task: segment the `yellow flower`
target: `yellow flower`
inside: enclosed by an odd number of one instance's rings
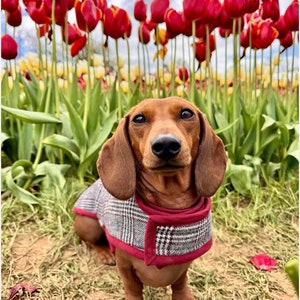
[[[124,59],[120,57],[119,60],[119,67],[120,69],[124,67],[125,64],[125,60]]]
[[[55,74],[59,77],[63,77],[62,76],[64,73],[64,68],[63,63],[57,63],[57,67],[56,68],[57,74]]]
[[[183,85],[179,85],[176,89],[176,92],[179,97],[184,97],[185,93],[185,87]]]
[[[82,74],[86,74],[88,71],[88,65],[86,60],[79,60],[77,66],[77,75],[79,78]]]
[[[99,67],[97,66],[103,65],[103,56],[98,54],[93,54],[93,66],[95,67]]]
[[[172,74],[170,73],[165,73],[163,76],[164,84],[166,85],[170,84],[172,78]]]
[[[98,66],[94,68],[95,77],[98,79],[103,79],[105,74],[105,68],[102,66]]]
[[[120,84],[121,88],[124,93],[128,93],[129,87],[128,81],[122,81]]]
[[[166,55],[168,50],[166,46],[163,47],[158,50],[158,52],[156,52],[153,58],[153,62],[154,61],[158,58],[159,55],[160,57],[163,61]]]
[[[279,53],[276,53],[273,58],[272,64],[274,65],[272,66],[278,66],[280,62],[280,57]]]
[[[298,73],[295,73],[292,84],[292,87],[295,88],[299,86],[299,77]]]

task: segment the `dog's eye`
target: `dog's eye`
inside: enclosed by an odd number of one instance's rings
[[[146,122],[146,119],[144,115],[140,114],[139,114],[135,116],[132,121],[134,122],[132,123],[138,124],[142,124]]]
[[[183,109],[180,114],[180,118],[186,120],[191,119],[194,115],[194,114],[191,110],[186,108],[187,109]]]

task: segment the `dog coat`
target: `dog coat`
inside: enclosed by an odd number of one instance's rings
[[[127,200],[120,200],[111,195],[104,187],[100,179],[84,191],[75,204],[73,212],[77,214],[93,218],[98,219],[100,224],[104,229],[110,245],[110,250],[114,253],[116,247],[144,261],[146,265],[154,265],[161,268],[167,265],[184,263],[192,260],[202,255],[210,249],[212,242],[211,199],[202,197],[199,200],[193,207],[180,210],[163,208],[144,201],[137,193]]]

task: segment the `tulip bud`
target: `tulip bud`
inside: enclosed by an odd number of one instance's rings
[[[4,59],[8,60],[15,59],[18,54],[18,45],[14,38],[7,34],[4,34],[1,39],[1,57]]]
[[[285,22],[287,27],[290,31],[298,31],[299,29],[299,4],[298,0],[294,0],[288,7],[285,12],[284,17]]]

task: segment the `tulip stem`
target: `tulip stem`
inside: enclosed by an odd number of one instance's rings
[[[131,93],[132,87],[132,85],[130,73],[131,69],[130,60],[130,48],[128,38],[126,35],[124,37],[126,42],[127,50],[127,54],[128,68],[127,66],[128,70],[127,76],[128,78],[128,98],[129,98]]]
[[[155,31],[156,35],[156,40],[157,56],[157,96],[159,99],[160,95],[160,78],[159,73],[160,75],[159,68],[159,28],[157,23],[156,25]]]
[[[195,42],[196,30],[196,21],[194,20],[192,20],[192,39],[193,51],[192,68],[191,80],[190,89],[191,102],[194,103],[195,103],[195,72],[196,54],[196,46]]]
[[[91,81],[90,74],[91,56],[91,44],[90,35],[91,34],[87,33],[87,81],[86,90],[84,107],[83,124],[84,129],[87,130],[88,117],[89,113],[90,103],[90,99]]]
[[[122,101],[121,88],[121,80],[120,67],[119,56],[118,43],[118,39],[115,39],[116,56],[117,62],[117,80],[119,91],[117,94],[118,100],[118,119],[120,120],[122,117],[122,111],[123,105]]]

